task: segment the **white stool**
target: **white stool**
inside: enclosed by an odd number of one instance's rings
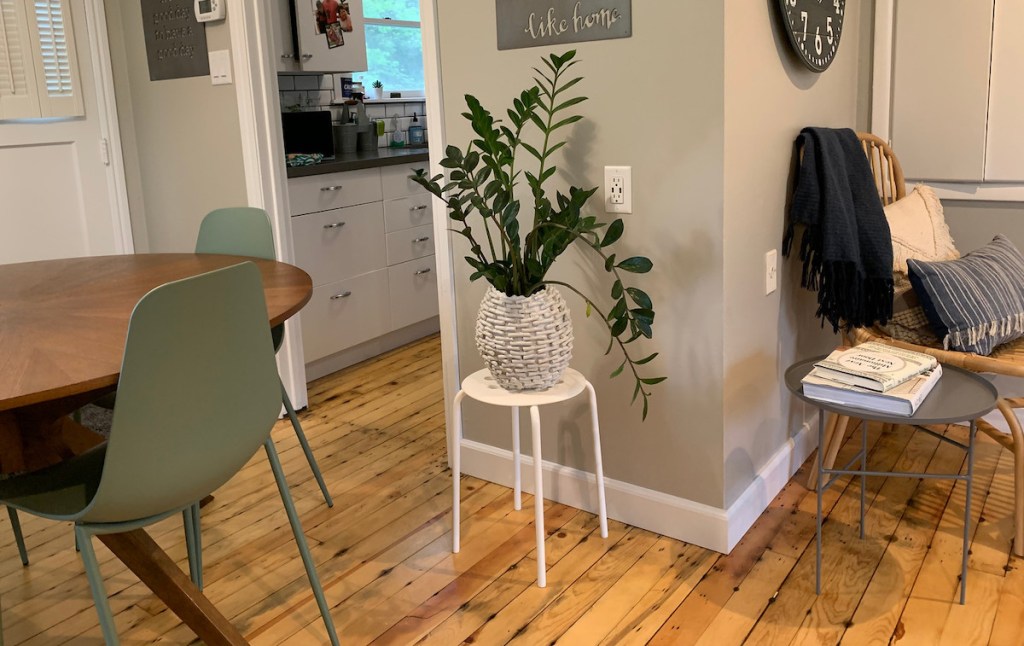
[[[589,395],[595,458],[601,536],[607,539],[608,531],[596,395],[593,387],[583,375],[574,369],[568,368],[559,382],[549,390],[512,392],[500,387],[486,369],[473,373],[462,382],[462,388],[455,396],[453,406],[454,435],[452,442],[453,498],[453,553],[460,551],[460,485],[462,422],[461,401],[467,396],[484,403],[512,408],[514,483],[514,507],[521,510],[521,492],[519,414],[519,407],[530,407],[534,469],[535,518],[537,547],[538,586],[544,588],[546,583],[545,546],[541,444],[541,429],[538,406],[571,399],[586,389]]]

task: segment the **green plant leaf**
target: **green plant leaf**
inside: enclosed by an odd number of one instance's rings
[[[648,363],[658,356],[660,353],[656,352],[641,359],[632,362],[637,365],[643,365]]]
[[[624,230],[624,224],[622,219],[615,219],[609,226],[600,244],[601,247],[606,247],[617,241],[621,236]]]
[[[633,273],[647,273],[652,269],[653,264],[648,258],[640,256],[636,256],[625,259],[614,266],[620,269]]]
[[[655,313],[652,309],[637,308],[635,309],[631,309],[630,312],[635,320],[639,322],[643,322],[649,325],[653,324]]]
[[[525,142],[520,142],[520,145],[526,150],[534,157],[539,160],[543,160],[541,153],[533,146]]]
[[[556,113],[585,101],[589,98],[584,96],[579,96],[565,101],[552,109],[551,113]]]
[[[611,291],[611,297],[614,299],[618,299],[622,296],[623,290],[623,286],[620,280],[616,280],[613,284]]]
[[[614,378],[620,374],[621,374],[626,364],[625,360],[610,374],[610,378]]]
[[[575,123],[579,121],[583,118],[581,115],[573,115],[575,116],[568,117],[557,123],[550,128],[548,132],[552,132],[560,128],[570,124]]]
[[[611,330],[611,334],[616,337],[620,336],[628,327],[628,319],[624,318],[618,318],[612,326]]]
[[[639,307],[650,310],[654,308],[650,297],[642,290],[634,287],[626,288],[626,292]]]
[[[622,318],[626,312],[627,306],[625,299],[619,299],[609,313],[607,317],[609,321]]]
[[[643,384],[650,385],[654,385],[665,381],[668,377],[657,377],[653,378],[641,378],[640,380]]]
[[[609,272],[612,271],[616,258],[616,254],[612,254],[605,259],[605,270]]]

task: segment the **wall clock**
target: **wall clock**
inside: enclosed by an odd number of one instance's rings
[[[807,67],[816,72],[822,72],[829,67],[838,49],[842,31],[846,0],[779,0],[784,25],[791,45],[800,59]]]

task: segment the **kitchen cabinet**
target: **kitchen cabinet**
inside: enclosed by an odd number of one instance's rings
[[[367,65],[365,26],[361,1],[355,0],[337,4],[349,7],[349,14],[341,13],[340,27],[318,24],[316,9],[316,0],[274,0],[275,36],[278,53],[278,72],[297,72],[328,73],[366,71]]]
[[[373,340],[380,339],[438,315],[438,305],[431,202],[429,194],[407,179],[409,174],[425,166],[425,162],[289,178],[289,196],[295,263],[311,275],[314,287],[313,296],[301,315],[305,363],[319,361]]]

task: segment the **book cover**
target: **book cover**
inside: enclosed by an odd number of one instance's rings
[[[821,375],[845,383],[880,392],[885,392],[935,367],[939,363],[933,356],[875,342],[869,342],[849,349],[833,351],[828,357],[815,364]]]
[[[816,368],[802,380],[804,394],[809,398],[841,405],[895,415],[908,416],[913,415],[941,377],[942,371],[941,364],[937,364],[934,368],[917,375],[897,386],[883,393],[835,381],[824,375]]]

